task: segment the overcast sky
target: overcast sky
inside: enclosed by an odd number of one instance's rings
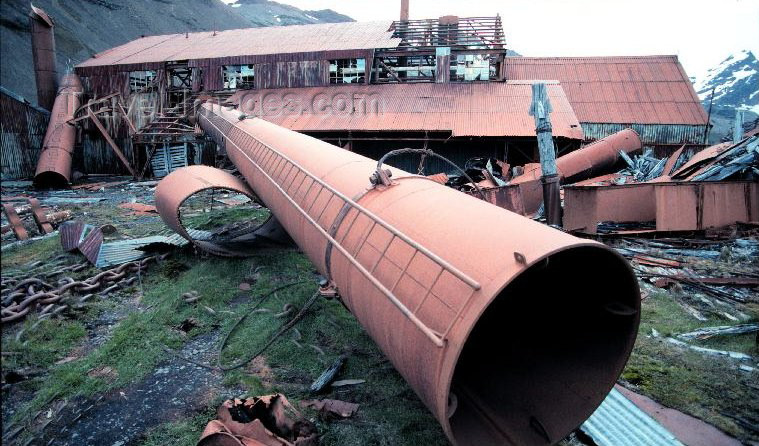
[[[690,76],[698,76],[733,53],[747,48],[759,57],[759,0],[470,0],[410,0],[410,15],[412,19],[433,18],[449,14],[462,16],[492,16],[498,13],[502,17],[508,47],[526,56],[560,56],[677,54]],[[398,19],[401,0],[277,0],[304,9],[332,9],[361,21]]]

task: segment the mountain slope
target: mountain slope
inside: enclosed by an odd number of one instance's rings
[[[329,10],[314,12],[263,0],[240,0],[255,5],[243,15],[243,5],[232,7],[218,0],[34,0],[35,5],[45,10],[56,23],[55,36],[59,77],[76,64],[89,58],[95,53],[117,46],[145,35],[152,35],[209,30],[220,30],[260,26],[353,21],[349,18]],[[0,5],[0,49],[2,56],[0,67],[0,84],[36,104],[36,91],[31,50],[31,41],[28,15],[30,10],[29,0],[1,0]]]
[[[711,119],[713,126],[710,136],[710,142],[714,143],[726,138],[732,138],[732,130],[736,110],[744,110],[744,124],[756,119],[759,114],[759,62],[752,52],[745,50],[728,57],[717,66],[707,71],[706,75],[698,79],[694,86],[704,106],[708,110],[713,89],[714,91]]]
[[[707,106],[711,95],[712,88],[714,88],[714,106],[721,108],[743,109],[759,113],[759,62],[751,51],[744,50],[737,54],[731,55],[717,66],[710,69],[704,77],[698,80],[694,86],[699,96]]]
[[[329,9],[314,11],[308,10],[304,11],[296,7],[267,0],[238,0],[228,5],[238,13],[247,19],[255,26],[268,26],[323,23],[332,23],[354,21],[353,19]]]

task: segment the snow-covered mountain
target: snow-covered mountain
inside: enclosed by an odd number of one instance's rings
[[[713,106],[724,111],[740,109],[747,110],[759,114],[759,62],[751,51],[744,50],[736,54],[731,55],[718,65],[708,70],[705,76],[698,79],[694,86],[696,91],[707,108],[713,88],[714,90]]]

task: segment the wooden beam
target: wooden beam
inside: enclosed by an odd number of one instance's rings
[[[378,62],[387,70],[389,74],[399,82],[404,82],[399,78],[401,77],[397,76],[395,72],[381,60],[377,59]]]
[[[535,121],[542,176],[541,181],[543,188],[543,200],[547,223],[551,225],[561,225],[561,208],[559,182],[556,160],[556,154],[552,136],[552,129],[550,119],[551,105],[549,101],[547,88],[545,83],[538,82],[532,85],[532,101],[528,113],[534,117]]]
[[[98,129],[121,161],[133,177],[137,178],[136,173],[133,168],[124,155],[102,125],[95,114],[93,113],[92,109],[88,107],[87,110],[88,115]]]
[[[137,129],[129,118],[128,115],[120,101],[118,101],[117,104],[118,107],[123,116],[124,120],[126,121],[132,132],[132,133],[136,133]]]

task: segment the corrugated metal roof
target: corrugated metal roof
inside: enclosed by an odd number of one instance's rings
[[[676,437],[625,397],[615,388],[614,388],[599,407],[581,427],[581,430],[591,437],[595,443],[601,446],[616,446],[620,445],[635,446],[684,446]]]
[[[528,114],[532,93],[532,83],[528,81],[480,83],[426,83],[371,85],[362,84],[299,88],[238,91],[229,101],[240,105],[240,110],[244,113],[261,117],[269,121],[296,131],[449,131],[455,136],[535,136],[534,118]],[[575,139],[582,139],[582,129],[561,85],[554,81],[547,84],[549,97],[553,109],[551,116],[553,135]]]
[[[392,38],[392,32],[388,31],[392,21],[379,21],[377,22],[353,22],[240,29],[213,32],[209,31],[143,37],[100,53],[77,66],[84,67],[131,64],[184,60],[259,55],[380,48],[397,46],[401,39]]]
[[[640,56],[629,57],[507,57],[505,63],[506,78],[512,80],[537,79],[555,79],[560,81],[572,106],[581,122],[604,123],[680,124],[707,125],[707,116],[677,56]]]

